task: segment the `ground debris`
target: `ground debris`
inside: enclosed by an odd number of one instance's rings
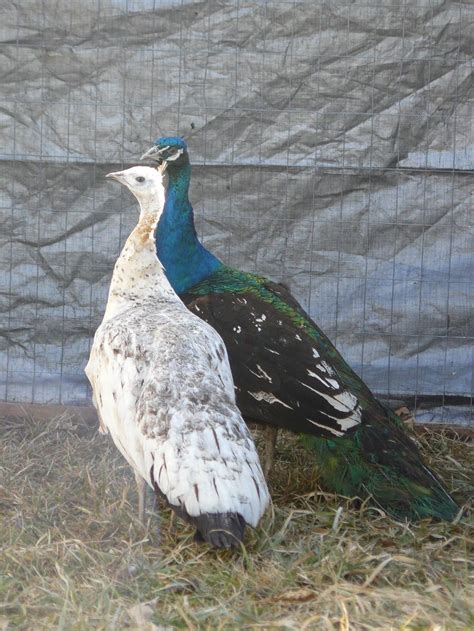
[[[456,524],[423,521],[418,524],[397,523],[372,506],[326,492],[319,485],[318,465],[293,435],[281,432],[275,463],[270,476],[273,506],[256,530],[247,529],[244,553],[217,552],[194,542],[192,529],[179,521],[171,533],[169,508],[150,509],[148,526],[145,530],[136,521],[136,489],[133,474],[109,438],[81,426],[81,421],[57,418],[37,421],[30,417],[10,423],[0,440],[0,631],[26,630],[45,631],[56,628],[101,631],[113,629],[151,631],[186,628],[199,629],[323,629],[463,630],[474,627],[471,603],[474,596],[474,582],[469,580],[472,545],[469,528],[472,515],[467,510]],[[417,436],[427,461],[441,475],[461,505],[469,498],[474,471],[471,445],[443,431],[426,431]],[[158,525],[158,509],[162,526],[160,545],[153,535]]]
[[[156,598],[147,602],[137,604],[127,609],[127,614],[132,622],[137,625],[137,631],[172,631],[172,627],[159,625],[153,623],[152,620],[159,598]]]
[[[305,588],[297,588],[299,589],[288,590],[279,594],[271,599],[275,602],[288,602],[290,603],[307,602],[316,598],[317,598],[317,594],[313,591],[309,589]]]

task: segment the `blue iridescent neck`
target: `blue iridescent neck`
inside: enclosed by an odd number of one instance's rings
[[[193,210],[188,198],[188,193],[191,174],[191,166],[188,160],[181,164],[175,165],[169,164],[167,169],[168,181],[165,206],[157,227],[156,242],[157,254],[165,269],[166,275],[174,290],[179,294],[184,292],[197,283],[205,279],[222,266],[221,262],[214,256],[199,242],[194,225]]]

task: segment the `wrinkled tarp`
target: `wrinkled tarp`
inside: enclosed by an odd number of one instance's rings
[[[0,79],[3,95],[0,113],[1,288],[0,399],[25,402],[82,403],[91,400],[83,372],[94,330],[101,320],[114,261],[137,216],[137,205],[128,192],[103,180],[106,172],[132,164],[156,136],[178,134],[186,136],[194,166],[191,194],[199,232],[208,247],[227,263],[285,282],[375,392],[401,397],[434,395],[468,397],[472,395],[474,250],[472,204],[474,157],[472,97],[473,4],[440,0],[381,3],[377,1],[290,2],[101,0],[80,2],[25,0],[3,3],[0,18]]]

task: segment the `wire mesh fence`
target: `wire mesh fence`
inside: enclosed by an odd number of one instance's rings
[[[187,139],[194,168],[191,192],[199,232],[207,247],[228,264],[284,281],[376,393],[416,405],[423,420],[431,418],[472,424],[474,237],[472,207],[474,144],[472,129],[472,42],[474,7],[471,3],[438,1],[208,1],[88,0],[77,5],[61,0],[29,0],[2,4],[0,55],[3,105],[0,109],[0,176],[2,285],[0,295],[3,324],[0,345],[0,398],[9,401],[48,403],[86,403],[90,398],[83,370],[94,331],[103,315],[112,265],[137,214],[130,195],[105,183],[102,175],[118,166],[133,164],[156,136],[179,134]],[[422,412],[428,400],[435,409]]]

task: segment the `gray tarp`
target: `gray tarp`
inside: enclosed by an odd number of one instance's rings
[[[381,394],[471,396],[473,377],[472,291],[474,282],[472,194],[474,159],[472,121],[473,4],[435,0],[294,2],[98,0],[73,3],[62,0],[3,1],[0,19],[0,77],[3,95],[0,111],[1,280],[0,397],[11,401],[81,403],[90,399],[83,371],[93,333],[103,313],[113,263],[136,216],[136,205],[129,193],[103,180],[104,173],[134,162],[155,136],[179,133],[187,137],[194,166],[191,195],[205,245],[230,264],[286,282],[373,389]]]

